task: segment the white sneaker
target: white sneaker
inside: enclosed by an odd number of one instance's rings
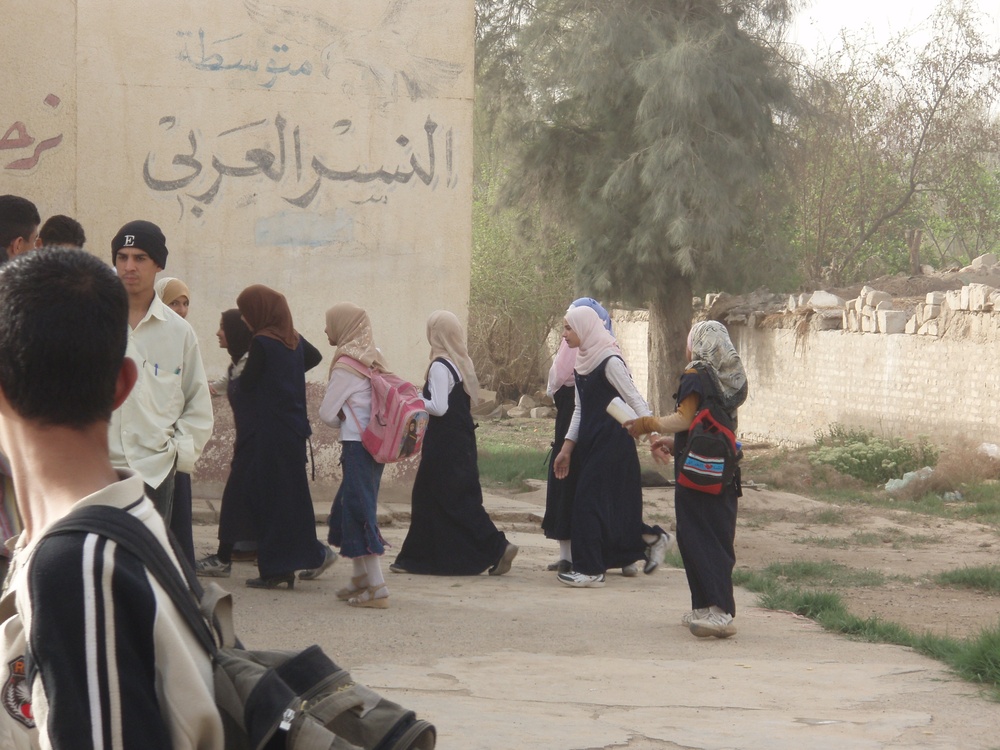
[[[621,568],[621,572],[624,577],[636,577],[638,574],[638,567],[636,563],[632,563]]]
[[[682,615],[681,620],[682,626],[689,628],[693,620],[702,618],[708,615],[710,612],[710,608],[699,608],[687,612]]]
[[[605,575],[601,574],[592,576],[583,574],[575,571],[571,571],[566,573],[559,573],[557,577],[559,581],[566,585],[571,587],[594,588],[604,587],[605,583]]]
[[[711,611],[702,618],[692,619],[689,629],[692,634],[699,638],[713,637],[724,639],[736,634],[737,630],[733,622],[733,617],[727,613]]]
[[[646,562],[644,568],[644,573],[648,575],[654,572],[663,562],[667,553],[674,543],[674,537],[668,532],[663,532],[653,544],[648,546],[646,552]]]

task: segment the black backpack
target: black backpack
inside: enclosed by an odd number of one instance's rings
[[[676,457],[677,473],[676,481],[679,485],[711,495],[718,495],[733,482],[742,453],[737,448],[735,434],[735,424],[728,412],[721,406],[719,393],[711,377],[698,368],[698,373],[702,387],[701,407],[696,414],[688,431],[688,441],[682,453]]]
[[[183,579],[156,536],[137,518],[124,510],[107,506],[88,506],[77,509],[53,525],[45,536],[71,532],[93,532],[116,542],[139,558],[169,595],[207,652],[212,655],[215,699],[225,730],[225,750],[433,750],[437,740],[434,726],[366,687],[353,682],[349,673],[335,664],[316,644],[301,651],[254,651],[243,649],[233,631],[231,595],[213,582],[203,588],[182,554],[176,554],[184,571]]]

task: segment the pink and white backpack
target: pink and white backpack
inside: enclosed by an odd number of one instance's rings
[[[372,401],[371,418],[362,435],[362,444],[378,463],[392,463],[418,454],[421,448],[429,417],[417,388],[411,383],[392,373],[385,373],[369,367],[351,357],[343,356],[339,360],[361,375],[369,379],[372,387]]]

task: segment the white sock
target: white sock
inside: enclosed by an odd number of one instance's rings
[[[559,540],[560,552],[560,559],[572,562],[571,544],[571,540]]]
[[[355,578],[367,575],[367,570],[365,562],[365,557],[352,558],[352,576]]]
[[[376,589],[384,586],[385,582],[380,563],[380,556],[376,555],[368,555],[360,559],[364,561],[364,566],[367,573],[369,586]]]

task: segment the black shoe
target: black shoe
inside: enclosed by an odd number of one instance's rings
[[[270,589],[278,588],[281,584],[286,584],[289,590],[293,589],[295,580],[294,573],[274,576],[253,578],[246,580],[246,585],[251,588]]]

